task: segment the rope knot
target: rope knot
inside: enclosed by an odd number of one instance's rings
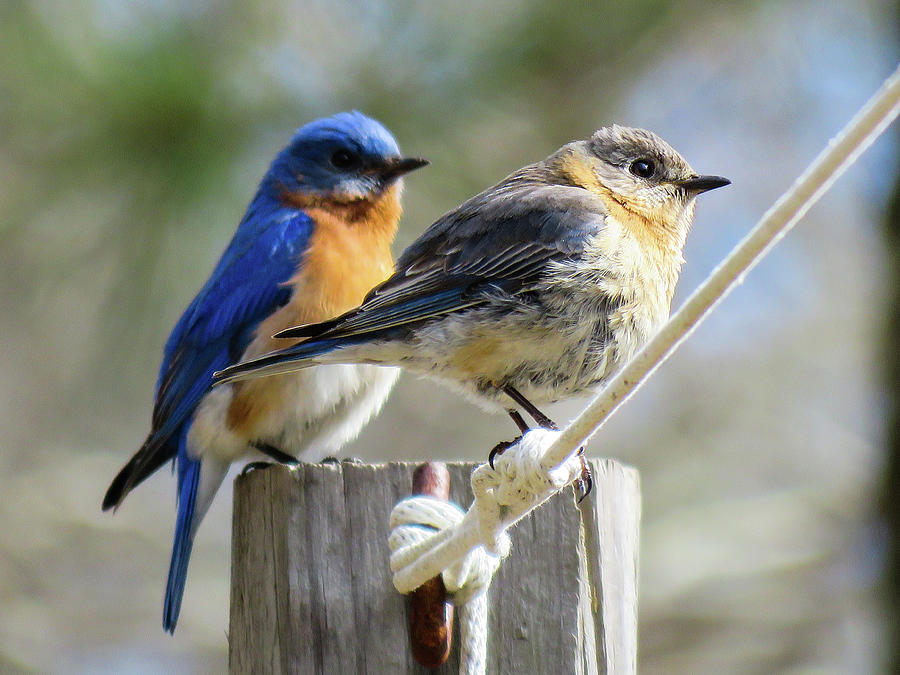
[[[391,568],[395,571],[404,567],[415,560],[424,552],[443,539],[442,532],[449,531],[463,521],[465,512],[456,504],[427,496],[414,496],[400,501],[393,509],[390,520],[391,534],[388,541],[391,551]],[[442,572],[445,587],[453,597],[454,604],[461,605],[480,594],[489,586],[490,581],[500,562],[500,558],[482,549],[475,549]]]
[[[472,475],[471,483],[475,497],[474,510],[477,515],[482,544],[485,549],[503,558],[508,554],[510,544],[506,529],[516,522],[505,517],[508,511],[521,512],[524,507],[533,507],[575,480],[580,475],[581,465],[577,456],[572,456],[557,467],[547,467],[542,460],[547,450],[559,436],[561,432],[547,429],[532,429],[524,434],[520,440],[495,458],[493,470],[486,465],[480,466]]]

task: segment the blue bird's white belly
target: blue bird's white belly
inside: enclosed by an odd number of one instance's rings
[[[254,392],[256,405],[239,420],[234,419],[232,404],[237,384],[215,388],[206,395],[197,408],[188,438],[189,453],[195,457],[213,458],[225,463],[256,456],[252,443],[268,444],[299,459],[316,460],[336,452],[345,444],[356,437],[364,425],[380,410],[399,374],[399,369],[356,365],[324,365],[289,374],[266,378]]]
[[[265,420],[257,429],[258,440],[272,445],[301,459],[316,460],[336,452],[348,442],[356,438],[364,425],[380,410],[400,372],[399,369],[352,365],[326,365],[276,378],[275,386],[280,387],[282,404],[266,415]]]

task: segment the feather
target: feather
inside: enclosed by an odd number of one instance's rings
[[[179,439],[186,434],[189,417],[211,385],[213,372],[237,360],[245,349],[256,326],[274,311],[288,302],[291,290],[284,285],[294,273],[312,229],[312,221],[303,212],[289,211],[276,202],[261,195],[254,202],[234,239],[224,253],[210,278],[182,316],[167,342],[159,377],[150,433],[141,448],[114,479],[103,500],[104,510],[118,506],[131,490],[177,453]]]

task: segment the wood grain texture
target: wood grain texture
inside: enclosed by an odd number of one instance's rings
[[[416,664],[410,653],[404,597],[393,589],[388,562],[388,516],[395,502],[409,495],[414,463],[369,464],[302,464],[294,470],[277,465],[238,476],[235,487],[231,620],[229,643],[231,673],[458,673],[458,637],[447,663],[433,671]],[[610,460],[591,461],[595,477],[594,494],[579,507],[568,489],[512,529],[513,550],[495,577],[490,592],[488,673],[633,673],[636,661],[636,606],[637,530],[640,508],[637,473]],[[468,505],[471,501],[469,478],[474,464],[450,464],[451,500]]]
[[[585,633],[596,637],[599,672],[616,673],[637,673],[637,587],[639,559],[639,535],[641,508],[640,484],[638,471],[612,460],[603,459],[590,461],[597,493],[580,505],[586,550],[593,552],[585,558],[588,585],[592,592],[591,602],[596,611],[586,612],[583,616],[594,620],[594,631],[585,628]]]

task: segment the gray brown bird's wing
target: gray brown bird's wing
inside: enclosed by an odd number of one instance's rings
[[[400,256],[395,274],[371,291],[359,307],[330,321],[288,329],[279,333],[278,337],[329,339],[364,335],[415,324],[482,304],[494,293],[514,295],[533,290],[552,262],[574,258],[580,254],[589,238],[603,226],[604,218],[602,203],[583,189],[537,181],[524,170],[495,187],[474,197],[436,222]]]

